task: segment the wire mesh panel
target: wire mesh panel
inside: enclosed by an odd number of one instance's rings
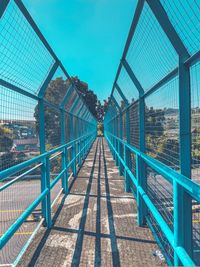
[[[124,109],[125,107],[125,106],[124,102],[122,98],[116,88],[113,93],[113,95],[118,104],[121,109]]]
[[[173,25],[176,30],[190,53],[193,54],[199,50],[200,36],[200,2],[197,0],[183,0],[185,1],[177,0],[173,1],[169,0],[161,0],[161,2],[167,13]]]
[[[149,96],[145,99],[146,108],[145,113],[146,121],[145,125],[146,141],[146,150],[148,154],[164,163],[172,168],[179,169],[179,116],[178,93],[178,78],[174,78],[154,93]]]
[[[60,152],[58,152],[54,154],[50,157],[50,183],[55,182],[55,180],[61,172],[62,170],[62,153]],[[53,204],[53,203],[57,197],[60,191],[62,190],[61,179],[59,179],[59,180],[53,187],[51,191],[51,204]]]
[[[4,87],[0,85],[0,151],[0,171],[4,170],[12,166],[29,159],[39,154],[39,142],[38,135],[36,118],[35,113],[37,103],[38,102],[34,100]]]
[[[65,110],[69,112],[73,105],[73,104],[75,101],[77,97],[77,94],[74,90],[69,96],[65,104]]]
[[[163,177],[157,173],[151,168],[147,166],[147,191],[148,195],[155,206],[162,216],[166,223],[167,223],[171,230],[173,230],[173,211],[174,207],[173,200],[173,189],[171,183],[169,182]],[[157,222],[151,218],[152,216],[150,210],[148,210],[148,215],[153,223],[152,227],[153,226],[156,232],[165,252],[166,253],[168,258],[173,262],[173,251],[167,240],[167,239],[163,233],[159,228],[159,226]]]
[[[126,113],[127,112],[123,112],[122,115],[122,139],[126,140],[127,139],[127,135],[126,128],[127,128],[126,123],[126,118],[127,120],[126,116],[127,118]]]
[[[3,235],[14,223],[19,217],[29,206],[40,194],[41,190],[41,183],[40,166],[36,167],[33,165],[22,172],[19,172],[12,176],[7,179],[1,180],[0,187],[5,186],[15,180],[17,180],[4,190],[0,192],[0,223],[1,235]],[[12,264],[20,252],[22,248],[28,240],[38,224],[41,219],[41,206],[39,205],[30,215],[7,244],[0,252],[0,264]],[[31,170],[29,169],[34,168],[34,170],[30,172],[26,175],[23,175],[25,171]]]
[[[154,84],[158,82],[178,65],[178,57],[173,47],[165,34],[147,3],[145,2],[143,10],[141,15],[129,50],[127,55],[127,59],[133,71],[140,82],[145,91],[151,88]]]
[[[70,87],[71,83],[64,74],[60,68],[58,68],[50,82],[46,88],[44,98],[48,101],[58,106],[62,104],[62,102]]]
[[[149,209],[147,217],[148,223],[151,229],[154,234],[155,237],[159,243],[161,250],[162,248],[162,253],[164,254],[165,258],[166,259],[169,266],[173,266],[173,262],[174,258],[173,254],[174,252],[172,247],[168,241],[166,237],[163,233],[159,225],[156,221],[153,215]]]
[[[140,139],[139,134],[139,102],[137,102],[133,104],[129,107],[130,119],[130,145],[131,143],[134,147],[139,148]]]
[[[200,205],[198,201],[194,200],[193,199],[192,212],[192,216],[193,234],[193,253],[195,262],[198,267],[200,264]]]
[[[0,65],[1,72],[0,74],[0,78],[17,86],[33,94],[37,94],[47,75],[50,69],[54,63],[54,60],[45,47],[26,19],[21,12],[14,1],[12,0],[9,4],[1,19],[0,44],[1,42],[0,51],[1,56]]]
[[[67,144],[70,140],[70,115],[69,114],[65,112],[65,141]]]
[[[46,150],[49,150],[56,147],[57,146],[61,145],[61,120],[60,115],[61,117],[60,111],[47,105],[45,105],[45,132],[46,146]]]
[[[78,137],[78,129],[77,118],[75,117],[73,117],[74,131],[74,139],[77,139]]]
[[[199,183],[199,179],[200,169],[199,171],[200,165],[200,94],[200,60],[199,62],[192,66],[190,71],[191,77],[191,122],[192,142],[192,179]]]
[[[139,93],[138,95],[138,91],[135,86],[127,72],[123,66],[118,79],[117,82],[124,95],[130,104],[134,102],[134,101],[138,99]]]

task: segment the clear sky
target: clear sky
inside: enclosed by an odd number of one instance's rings
[[[134,12],[138,0],[24,0],[23,2],[33,17],[42,32],[71,76],[77,75],[82,80],[88,83],[90,89],[95,92],[101,101],[109,96],[118,66],[123,50]]]

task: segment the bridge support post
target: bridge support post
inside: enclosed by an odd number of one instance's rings
[[[143,96],[144,94],[144,89],[135,75],[131,67],[126,60],[125,58],[122,62],[124,67],[126,70],[133,83],[137,89],[139,94],[139,141],[140,139],[139,147],[141,152],[145,152],[145,101]],[[140,157],[136,156],[136,172],[137,184],[143,188],[146,193],[147,190],[147,184],[146,167],[145,163]],[[138,225],[142,227],[145,223],[145,218],[147,214],[147,209],[145,204],[137,189],[137,197],[138,217]]]
[[[126,110],[126,131],[127,143],[130,144],[130,111],[128,107]],[[132,166],[130,165],[132,165],[131,158],[131,154],[129,150],[124,147],[124,158],[127,166],[131,171]],[[130,178],[126,171],[125,174],[126,172],[125,177],[125,192],[131,192],[130,185]]]
[[[179,65],[178,69],[179,79],[179,138],[180,170],[182,174],[190,179],[191,177],[191,99],[190,80],[190,76],[189,67],[184,64],[184,63],[190,56],[182,40],[171,23],[160,1],[156,1],[146,0],[165,33],[179,56]],[[174,211],[174,238],[175,246],[182,246],[192,258],[192,202],[191,198],[181,186],[177,183],[173,182]],[[176,253],[174,253],[174,265],[178,266],[182,265]]]
[[[139,124],[140,144],[140,150],[141,152],[145,152],[145,103],[144,98],[140,95],[139,102]],[[146,166],[145,162],[141,159],[141,157],[136,156],[136,176],[138,184],[138,185],[142,187],[145,192],[147,192],[147,183]],[[137,196],[138,214],[138,224],[139,226],[143,226],[145,224],[146,220],[145,218],[147,214],[147,209],[145,204],[139,192],[137,192]]]
[[[116,118],[113,119],[114,127],[113,125],[114,131],[114,135],[117,136],[116,127]],[[114,142],[114,147],[117,152],[117,140],[115,137]],[[114,154],[114,159],[116,163],[117,166],[117,157],[115,151]]]
[[[66,169],[65,170],[65,171],[62,177],[62,187],[65,195],[66,194],[68,193],[68,178],[67,161],[67,148],[65,148],[63,149],[62,158],[62,170]],[[65,143],[65,113],[64,109],[61,109],[61,144],[64,145]]]
[[[72,164],[72,168],[73,176],[76,177],[76,158],[75,160],[76,154],[76,143],[74,142],[73,141],[71,155],[72,155],[71,159],[75,159],[74,160]],[[70,114],[70,141],[74,140],[75,139],[74,136],[74,129],[73,116],[74,115]]]
[[[74,160],[72,165],[73,167],[73,176],[76,177],[77,176],[76,163],[77,162],[76,157],[76,151],[77,147],[76,146],[76,142],[74,142],[72,146],[72,156]]]
[[[191,102],[190,79],[190,75],[188,66],[185,66],[184,63],[185,58],[181,56],[179,58],[179,119],[180,157],[180,166],[181,174],[191,179]],[[174,194],[174,230],[175,246],[183,246],[189,255],[192,257],[192,199],[178,183],[174,182],[173,184]],[[178,266],[182,265],[177,255],[175,253],[174,258],[174,265]]]
[[[49,158],[47,158],[43,160],[43,164],[41,168],[41,189],[42,193],[46,188],[50,191],[48,193],[42,201],[41,206],[42,204],[42,215],[45,220],[45,224],[49,229],[51,226],[51,205],[50,186],[50,173]],[[40,149],[40,153],[42,154],[46,152],[45,143],[45,109],[44,102],[43,98],[40,98],[38,103],[39,113],[39,131]]]
[[[118,115],[115,119],[115,126],[116,132],[116,136],[119,137],[119,133],[118,122]],[[117,138],[116,140],[116,150],[118,154],[119,152],[119,142]],[[120,162],[117,156],[116,157],[116,166],[120,167],[119,166],[119,162]]]
[[[119,137],[122,141],[122,132],[123,128],[122,121],[122,114],[120,110],[119,117]],[[119,154],[121,157],[122,158],[123,158],[122,151],[122,145],[119,141],[119,147],[118,151],[119,149]],[[123,167],[121,161],[119,163],[119,167],[120,175],[124,174],[123,173]]]

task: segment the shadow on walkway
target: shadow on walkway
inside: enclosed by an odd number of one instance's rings
[[[158,248],[148,228],[138,228],[136,222],[136,204],[131,194],[124,193],[123,184],[124,186],[123,177],[119,176],[117,168],[111,157],[108,147],[103,138],[98,138],[95,142],[83,165],[78,174],[77,178],[72,180],[69,189],[69,194],[62,198],[53,218],[53,224],[50,230],[41,229],[30,246],[18,266],[101,266],[163,266],[166,264],[161,262],[151,254]]]

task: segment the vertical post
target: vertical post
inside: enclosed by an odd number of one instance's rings
[[[122,141],[122,133],[123,129],[122,118],[122,113],[120,110],[119,117],[119,137]],[[123,166],[121,162],[121,160],[119,164],[120,175],[124,174],[123,173]],[[120,141],[119,144],[119,153],[122,158],[123,158],[122,151],[122,145]]]
[[[117,115],[116,120],[116,136],[119,137],[119,132],[118,121],[119,117]],[[116,139],[116,150],[119,154],[119,141],[120,140]],[[119,163],[120,161],[118,157],[116,157],[116,166],[119,166]]]
[[[111,121],[113,121],[113,129],[114,141],[113,139],[114,143],[114,147],[116,150],[116,141],[115,137],[116,133],[115,122],[115,118]],[[113,157],[116,162],[116,155],[114,150],[113,152]]]
[[[80,123],[79,118],[77,118],[78,122],[77,124],[78,130],[78,139],[79,137],[78,146],[78,151],[79,155],[78,158],[78,164],[80,168],[81,164],[81,139],[80,141],[81,135],[81,121]]]
[[[81,138],[80,143],[80,151],[82,151],[83,146],[82,143],[83,143],[82,139],[83,133],[83,129],[82,120],[80,120],[80,134]],[[81,152],[80,157],[81,162],[82,164],[83,155],[82,157],[83,153]]]
[[[76,155],[76,146],[75,142],[73,142],[72,147],[72,159],[74,159],[72,166],[72,168],[73,176],[76,177],[76,157],[75,159]],[[70,141],[73,141],[75,139],[74,136],[74,129],[73,116],[74,115],[70,114],[70,131],[71,129],[70,134]]]
[[[128,180],[128,174],[125,168],[124,171],[124,188],[125,192],[130,192],[130,188]],[[128,155],[128,150],[126,146],[124,145],[123,144],[124,152],[124,156],[125,166],[128,166],[128,158],[127,153]]]
[[[130,111],[128,107],[126,110],[126,131],[127,143],[130,144]],[[131,171],[131,155],[130,150],[129,150],[125,148],[125,152],[124,157],[125,155],[125,160],[126,164]],[[130,188],[130,178],[128,174],[126,172],[125,179],[125,190],[126,192],[130,192],[131,191]]]
[[[51,196],[50,191],[51,193],[50,188],[50,161],[49,157],[46,157],[45,160],[45,164],[46,170],[45,174],[46,178],[46,187],[49,191],[47,195],[46,196],[46,222],[47,228],[50,228],[51,226]]]
[[[45,223],[48,228],[51,226],[51,206],[50,187],[50,173],[49,158],[45,158],[43,161],[43,164],[41,168],[41,189],[42,193],[47,187],[49,190],[49,191],[47,195],[45,197],[42,202],[42,213],[44,220],[45,218]],[[45,143],[45,110],[44,101],[42,97],[38,102],[39,114],[39,129],[40,149],[40,154],[42,154],[46,152]]]
[[[145,103],[144,98],[140,96],[139,101],[139,134],[140,146],[140,150],[141,152],[145,152]],[[141,157],[136,156],[136,176],[138,185],[142,187],[143,188],[146,193],[147,191],[147,181],[146,170],[146,166],[145,162],[141,159]],[[145,204],[141,196],[137,190],[137,196],[138,216],[138,225],[142,227],[145,223],[145,218],[147,214],[147,209]]]
[[[139,93],[139,138],[140,142],[139,146],[141,152],[145,152],[145,106],[143,94],[144,94],[144,90],[141,85],[134,73],[128,62],[124,59],[123,64],[129,76],[136,87]],[[136,172],[137,184],[143,188],[146,193],[147,190],[147,186],[146,167],[145,163],[141,158],[141,157],[136,156]],[[145,218],[147,211],[145,204],[137,189],[137,196],[138,216],[138,225],[141,226],[145,223]]]
[[[180,158],[180,170],[183,175],[191,179],[191,102],[190,79],[190,75],[188,66],[185,66],[184,63],[185,58],[181,56],[179,58],[179,120]],[[175,246],[183,246],[189,255],[192,257],[192,201],[190,196],[185,192],[181,186],[174,182],[174,230]],[[182,264],[179,259],[175,253],[174,258],[174,265],[178,266]]]
[[[62,170],[66,169],[65,170],[65,171],[62,177],[62,187],[65,195],[66,193],[67,195],[68,189],[68,178],[67,161],[67,150],[66,146],[63,150],[62,157]],[[61,109],[61,140],[61,144],[64,145],[65,143],[65,113],[64,109]]]
[[[115,147],[115,151],[118,152],[117,140],[116,136],[117,138],[117,119],[115,116],[114,121],[114,129],[115,143],[114,141]],[[115,161],[117,166],[118,166],[118,158],[116,154],[117,153],[114,153],[115,157]]]

